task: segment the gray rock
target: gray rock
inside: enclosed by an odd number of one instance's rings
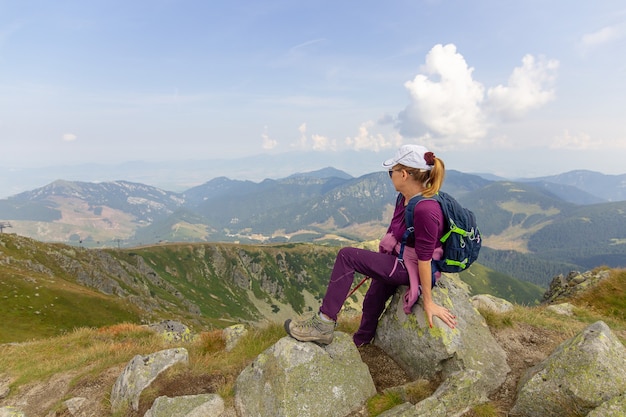
[[[577,335],[561,344],[550,356],[528,371],[519,382],[517,399],[510,413],[516,416],[544,416],[585,415],[609,400],[626,391],[626,349],[603,321],[598,321],[585,329]]]
[[[248,331],[245,326],[246,325],[241,324],[238,324],[228,327],[223,330],[223,337],[225,341],[226,347],[225,345],[225,349],[228,353],[236,346],[240,339],[246,335]]]
[[[9,406],[5,407],[0,407],[0,417],[26,417],[24,413],[19,409],[15,407]]]
[[[589,271],[582,273],[575,271],[571,271],[567,276],[559,275],[554,277],[543,297],[543,303],[551,304],[569,300],[576,295],[586,291],[595,286],[610,275],[610,270],[596,271]]]
[[[446,378],[433,395],[417,404],[415,416],[424,417],[458,417],[469,411],[471,407],[489,401],[484,388],[480,382],[483,377],[482,373],[476,370],[469,369],[465,369]]]
[[[626,417],[626,392],[604,403],[589,413],[586,417]]]
[[[304,416],[311,417],[342,417],[359,408],[376,390],[368,368],[363,362],[350,336],[336,331],[334,341],[329,345],[323,346],[308,342],[300,342],[290,337],[284,337],[257,357],[255,361],[244,369],[237,379],[235,390],[235,407],[239,417],[265,416],[280,417]]]
[[[510,370],[506,361],[506,354],[491,334],[484,319],[470,303],[467,286],[454,274],[444,274],[433,291],[433,298],[437,303],[450,309],[457,316],[457,325],[455,329],[451,329],[436,317],[433,328],[429,328],[421,299],[414,307],[412,313],[408,315],[404,313],[401,300],[406,288],[399,288],[388,307],[381,317],[374,343],[379,346],[390,356],[414,379],[423,378],[432,380],[440,377],[444,379],[453,378],[449,383],[444,382],[434,395],[437,398],[445,398],[448,403],[446,412],[454,415],[467,407],[485,402],[488,395],[501,386]],[[455,390],[464,397],[454,401]],[[463,385],[475,379],[465,390]],[[452,409],[452,404],[456,404],[460,409]],[[448,393],[442,392],[445,389],[453,389]]]
[[[168,342],[189,342],[193,340],[195,336],[187,326],[177,321],[169,320],[164,320],[160,322],[148,325],[148,328],[157,333],[162,335]]]
[[[117,379],[112,389],[110,401],[113,414],[130,406],[137,412],[139,404],[139,398],[144,389],[148,387],[156,378],[160,373],[177,363],[188,363],[188,351],[184,348],[176,348],[161,351],[146,356],[138,355],[131,360]]]
[[[475,308],[488,310],[497,313],[504,313],[513,310],[513,304],[506,300],[487,294],[481,294],[470,297],[470,301]]]
[[[78,417],[78,416],[82,416],[81,412],[81,408],[87,399],[83,397],[75,397],[65,401],[64,403],[70,415]]]
[[[181,396],[172,398],[164,396],[158,397],[154,402],[152,406],[143,417],[170,417],[174,416],[181,417],[199,417],[212,416],[217,417],[223,414],[224,410],[224,401],[218,394],[201,394],[197,395]]]
[[[476,400],[478,397],[480,403],[488,402],[488,399],[477,383],[481,378],[480,372],[473,370],[464,370],[448,377],[439,387],[433,395],[415,405],[409,403],[405,403],[395,407],[381,414],[379,417],[458,417],[462,415],[478,402]]]
[[[568,303],[561,303],[557,304],[547,305],[546,309],[560,315],[572,316],[574,315],[573,311],[574,307],[572,304]]]

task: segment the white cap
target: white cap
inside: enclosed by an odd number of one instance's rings
[[[428,165],[425,159],[425,154],[429,152],[428,149],[422,146],[409,144],[401,146],[397,151],[394,157],[383,162],[382,166],[389,169],[399,163],[408,167],[426,170],[431,170],[433,165]]]

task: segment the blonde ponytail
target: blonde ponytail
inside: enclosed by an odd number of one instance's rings
[[[429,198],[438,193],[442,186],[445,176],[445,163],[440,159],[434,156],[434,163],[431,170],[427,171],[405,166],[401,164],[399,164],[404,169],[417,181],[424,185],[424,189],[422,195]]]

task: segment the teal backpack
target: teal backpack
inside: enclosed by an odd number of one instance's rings
[[[481,236],[473,212],[466,208],[462,207],[458,201],[445,192],[439,191],[435,196],[428,198],[421,196],[416,196],[410,199],[405,209],[405,218],[406,230],[402,238],[398,259],[402,262],[404,249],[407,241],[411,240],[414,231],[413,222],[413,215],[415,207],[420,201],[429,200],[435,200],[440,204],[446,221],[445,233],[441,238],[443,253],[441,260],[433,260],[433,270],[453,273],[460,272],[468,268],[478,257],[481,246]],[[398,200],[402,199],[400,194]]]

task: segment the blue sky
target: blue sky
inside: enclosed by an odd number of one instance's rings
[[[450,168],[468,172],[488,172],[511,177],[547,175],[584,168],[609,174],[626,174],[626,5],[623,0],[459,1],[298,1],[40,0],[0,0],[0,136],[3,152],[1,167],[36,167],[72,164],[223,158],[302,151],[321,168],[327,165],[333,152],[350,151],[354,158],[373,150],[382,162],[403,142],[428,145]],[[364,171],[380,170],[380,164],[370,164]]]

